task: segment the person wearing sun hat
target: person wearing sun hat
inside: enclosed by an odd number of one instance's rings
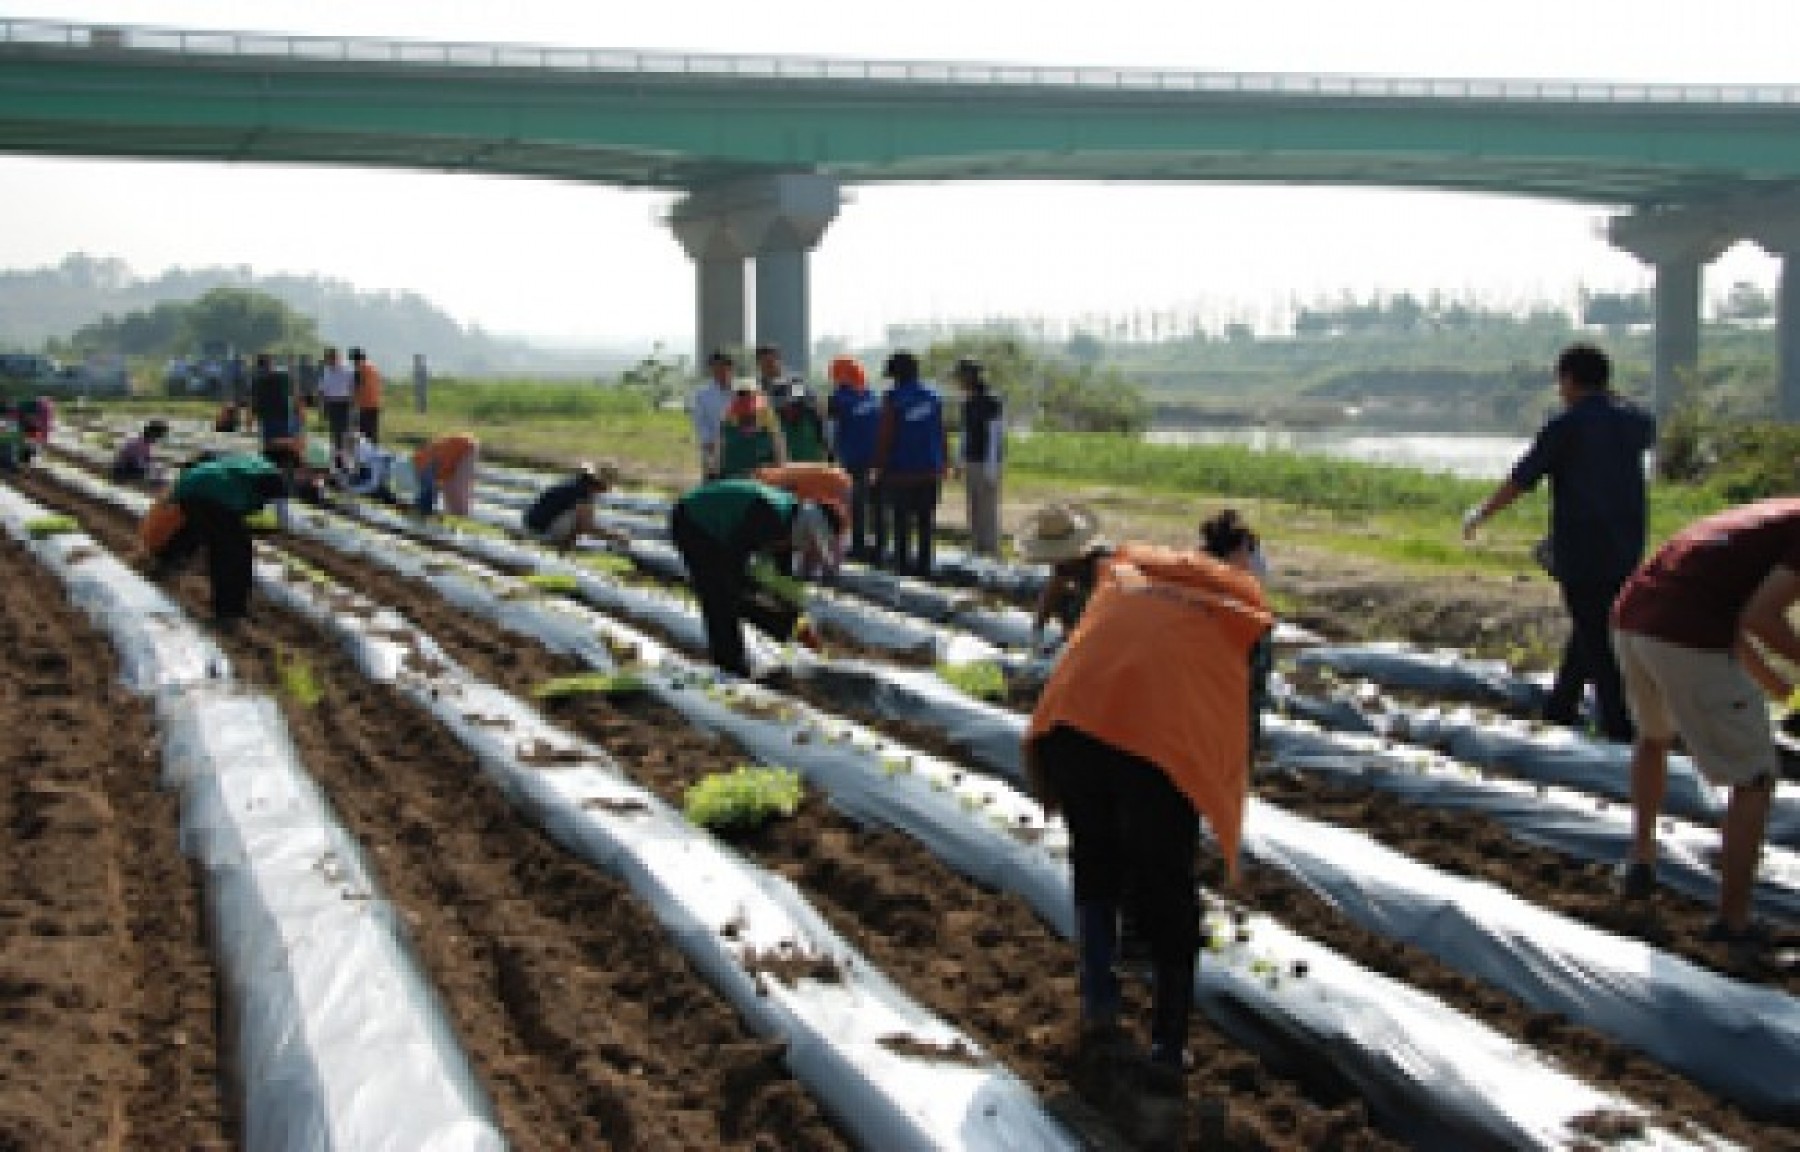
[[[1101,535],[1098,515],[1081,504],[1053,503],[1034,510],[1015,535],[1015,547],[1025,562],[1049,564],[1051,570],[1035,606],[1032,623],[1033,648],[1041,647],[1047,624],[1053,616],[1061,623],[1065,635],[1073,631],[1093,590],[1098,558],[1112,549],[1110,543]]]
[[[1021,534],[1021,552],[1048,562],[1094,555],[1094,591],[1033,711],[1022,748],[1028,780],[1047,811],[1063,811],[1070,837],[1082,1029],[1075,1083],[1097,1103],[1128,1101],[1118,1120],[1132,1138],[1150,1143],[1179,1128],[1184,1107],[1182,1073],[1199,946],[1195,864],[1200,816],[1204,816],[1234,877],[1250,775],[1251,652],[1273,626],[1261,586],[1241,554],[1228,562],[1205,552],[1133,543],[1098,552],[1098,520],[1078,506],[1060,505],[1036,513]],[[1152,961],[1153,990],[1148,1061],[1139,1058],[1119,1024],[1122,1002],[1114,964],[1119,955],[1121,914],[1129,899]]]
[[[598,535],[617,540],[623,540],[622,534],[596,526],[594,515],[598,496],[612,489],[618,479],[618,470],[609,464],[596,464],[583,462],[574,474],[544,489],[522,514],[522,525],[531,538],[565,551],[572,548],[583,535]]]
[[[829,504],[807,500],[781,488],[746,478],[712,481],[693,488],[675,500],[669,528],[701,610],[711,660],[721,669],[745,677],[750,672],[741,629],[746,619],[780,640],[795,636],[802,620],[803,594],[799,583],[782,573],[790,566],[776,562],[792,552],[800,570],[828,564],[842,526],[840,514]]]

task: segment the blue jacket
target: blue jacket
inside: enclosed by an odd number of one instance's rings
[[[828,399],[828,413],[832,425],[834,449],[839,463],[848,470],[861,470],[869,467],[874,458],[882,408],[882,397],[869,389],[839,384]]]
[[[883,410],[875,463],[886,481],[941,479],[946,467],[946,442],[941,399],[935,391],[915,379],[896,383],[883,399]]]

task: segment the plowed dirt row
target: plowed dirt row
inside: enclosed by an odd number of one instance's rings
[[[281,683],[279,665],[305,664],[324,692],[310,709],[284,698],[286,717],[304,761],[372,862],[382,891],[401,910],[423,965],[496,1108],[507,1138],[520,1149],[844,1149],[848,1144],[779,1062],[777,1046],[749,1034],[734,1011],[703,983],[626,888],[570,857],[527,825],[436,722],[391,689],[370,683],[309,624],[258,601],[248,625],[223,641],[241,679],[267,686]],[[108,549],[129,554],[133,527],[128,516],[35,478],[22,484],[38,501],[74,515]],[[67,694],[84,727],[104,730],[111,721],[109,698],[97,690]],[[176,596],[198,619],[207,617],[205,580],[195,570],[177,582]],[[132,1143],[132,1147],[187,1147],[186,1142]]]
[[[0,1150],[82,1150],[112,1148],[221,1149],[233,1146],[235,1130],[219,1080],[215,1027],[216,979],[206,946],[196,873],[178,851],[176,798],[157,787],[159,760],[150,706],[119,685],[117,657],[101,632],[68,603],[59,582],[17,543],[0,536],[0,801]]]

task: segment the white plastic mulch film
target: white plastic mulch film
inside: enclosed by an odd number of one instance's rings
[[[889,982],[821,919],[786,881],[757,869],[626,778],[603,750],[550,726],[533,708],[465,673],[401,617],[361,597],[325,585],[309,574],[261,562],[256,575],[266,594],[336,632],[371,677],[395,683],[475,752],[507,796],[570,850],[628,882],[664,924],[676,943],[761,1033],[786,1039],[790,1067],[857,1138],[870,1148],[1056,1149],[1076,1147],[1071,1137],[1044,1111],[1027,1085],[983,1053],[974,1041],[923,1009]],[[798,964],[807,975],[782,976]]]
[[[231,1078],[243,1091],[244,1145],[256,1152],[342,1148],[478,1152],[505,1147],[486,1100],[396,929],[393,913],[374,891],[351,839],[341,830],[300,765],[275,704],[228,684],[223,656],[166,599],[82,534],[63,534],[33,542],[34,550],[69,580],[69,587],[126,658],[131,683],[156,697],[166,781],[182,790],[182,847],[205,868],[207,909],[233,1043]],[[0,488],[0,520],[15,537],[45,512],[9,489]]]

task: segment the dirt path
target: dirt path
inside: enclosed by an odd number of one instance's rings
[[[196,876],[178,849],[176,797],[158,789],[159,755],[149,706],[118,683],[118,658],[102,634],[68,603],[58,580],[11,539],[0,537],[0,733],[0,992],[0,1150],[225,1149],[236,1141],[220,1083],[214,1018],[216,977],[206,948]]]

